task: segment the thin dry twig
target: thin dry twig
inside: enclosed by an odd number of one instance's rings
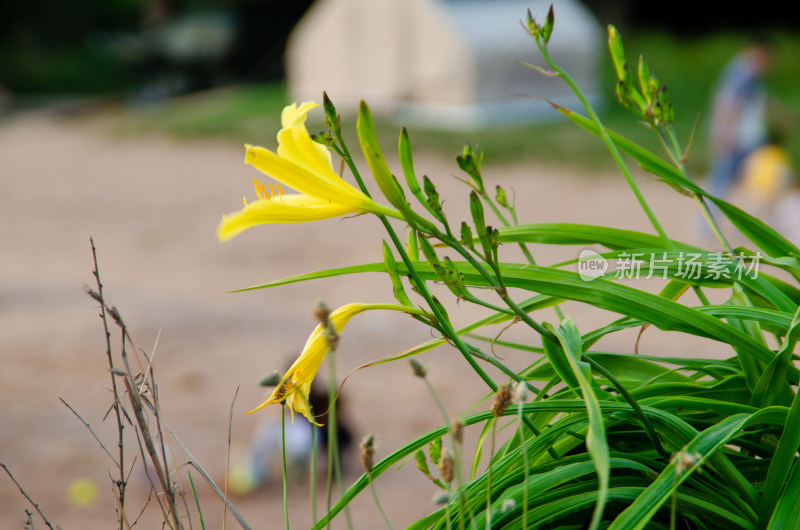
[[[114,481],[117,492],[115,496],[118,500],[118,514],[120,530],[124,530],[125,518],[124,514],[126,482],[124,470],[124,424],[121,409],[121,403],[118,390],[113,372],[115,368],[112,355],[111,338],[107,317],[106,305],[103,292],[103,287],[100,276],[96,247],[92,238],[90,238],[94,267],[93,273],[95,277],[97,288],[96,292],[86,287],[87,293],[100,303],[100,314],[103,324],[106,346],[106,353],[109,365],[114,403],[113,404],[118,433],[118,460],[112,457],[119,471],[119,478]],[[111,456],[104,446],[102,447]],[[93,436],[97,438],[93,431]]]
[[[139,430],[140,435],[151,461],[168,506],[168,510],[173,520],[174,528],[179,529],[181,526],[178,516],[173,493],[168,477],[165,472],[165,468],[162,464],[159,454],[148,426],[145,416],[141,397],[135,390],[135,386],[132,376],[129,371],[123,379]]]
[[[37,503],[35,503],[16,479],[6,465],[2,462],[0,462],[0,466],[8,475],[17,487],[22,494],[30,503],[42,519],[48,528],[55,530],[47,518],[39,507]],[[32,527],[32,522],[30,516],[30,512],[26,510],[29,516],[29,520],[31,523],[31,529]],[[59,528],[57,525],[55,528]]]
[[[243,529],[248,530],[252,530],[244,519],[235,508],[225,494],[216,484],[210,475],[197,461],[197,460],[190,450],[170,427],[166,422],[164,426],[173,438],[182,448],[191,460],[184,465],[190,465],[199,472],[214,491],[225,504],[237,520]]]
[[[78,419],[89,431],[97,442],[103,450],[111,459],[115,466],[115,467],[120,468],[120,465],[96,434],[90,425],[76,412],[74,408],[69,405],[63,398],[59,397],[59,399]]]

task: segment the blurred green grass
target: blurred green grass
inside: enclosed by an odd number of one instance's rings
[[[264,85],[240,85],[137,107],[123,112],[122,128],[126,132],[161,132],[181,138],[214,137],[233,142],[258,144],[274,148],[282,108],[288,101],[284,85],[276,83]],[[713,82],[725,63],[746,43],[745,35],[721,34],[699,38],[684,38],[670,34],[649,32],[641,35],[623,36],[629,62],[635,64],[639,53],[644,54],[651,68],[668,88],[676,113],[675,129],[683,146],[687,147],[697,124],[687,165],[692,174],[701,175],[706,168],[706,120],[709,96]],[[613,164],[603,143],[598,139],[580,130],[554,111],[554,121],[519,126],[457,131],[412,127],[409,132],[414,149],[454,156],[466,140],[485,152],[487,161],[507,163],[537,162],[565,164],[589,173],[613,170]],[[797,133],[797,113],[800,109],[800,66],[795,54],[800,48],[800,36],[782,33],[774,35],[777,47],[768,83],[774,95],[791,111],[784,109],[776,114],[775,124],[785,133],[785,144],[793,160],[800,160],[800,137]],[[616,102],[613,93],[615,79],[609,60],[605,57],[601,69],[606,103],[599,113],[606,126],[661,153],[657,138],[631,113]],[[377,120],[376,127],[381,142],[387,150],[396,144],[400,124]],[[309,123],[309,130],[322,129],[321,124]]]

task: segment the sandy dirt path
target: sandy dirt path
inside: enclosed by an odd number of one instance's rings
[[[392,301],[389,280],[378,275],[355,276],[240,294],[225,291],[307,271],[380,260],[380,224],[370,216],[310,224],[258,227],[223,245],[214,238],[221,214],[238,208],[256,171],[244,165],[242,147],[219,142],[182,142],[161,138],[117,138],[104,128],[32,114],[5,122],[0,134],[0,457],[52,521],[66,528],[111,528],[116,522],[109,480],[110,460],[59,398],[66,400],[112,449],[117,431],[112,421],[101,421],[111,403],[104,342],[97,304],[84,293],[83,286],[93,284],[89,236],[95,240],[108,301],[119,308],[139,347],[150,354],[155,347],[155,364],[164,418],[221,484],[224,477],[228,418],[234,391],[233,446],[245,445],[258,420],[278,418],[278,407],[267,409],[260,418],[242,414],[264,398],[257,381],[298,353],[315,324],[309,312],[319,297],[335,308],[349,302]],[[486,181],[515,188],[519,197],[521,222],[558,221],[587,222],[647,230],[647,223],[621,177],[614,175],[583,176],[533,162],[506,168],[490,160],[485,163]],[[379,440],[378,458],[442,422],[429,396],[404,363],[364,370],[351,377],[345,389],[349,416],[358,438],[371,431]],[[338,365],[341,374],[370,360],[405,349],[431,336],[406,316],[376,312],[353,319],[342,339]],[[483,395],[486,389],[455,350],[443,347],[420,356],[449,411],[455,416]],[[376,483],[389,516],[398,528],[431,511],[434,487],[409,464],[382,476]],[[691,241],[692,202],[642,174],[636,175],[672,237]],[[467,190],[453,178],[455,164],[441,157],[417,155],[418,172],[430,175],[439,186],[452,220],[465,218]],[[283,523],[279,483],[233,501],[254,528],[274,528]],[[27,504],[7,477],[0,475],[0,528],[21,528]],[[696,349],[726,351],[707,341],[681,341],[652,332],[642,342],[642,350],[663,353],[665,346],[691,356]],[[100,487],[99,499],[88,508],[71,505],[65,492],[71,482],[81,477],[92,478]],[[307,528],[310,520],[306,485],[291,487],[292,527]],[[357,528],[373,528],[381,523],[369,495],[362,495],[352,508]],[[208,488],[201,487],[207,528],[221,528],[222,508]],[[566,308],[584,330],[613,318],[570,303]],[[146,478],[136,471],[131,478],[129,511],[136,514],[147,491]],[[622,333],[605,339],[602,348],[631,351],[635,335]],[[575,248],[558,251],[534,249],[542,263],[577,255]],[[468,324],[478,313],[453,306],[453,321]],[[139,527],[157,528],[153,509]],[[345,479],[351,483],[361,472],[353,464]],[[531,340],[525,330],[514,330],[517,339]],[[511,365],[526,365],[529,359],[508,359]],[[175,463],[184,463],[188,458],[178,449]],[[229,514],[228,528],[237,527]]]

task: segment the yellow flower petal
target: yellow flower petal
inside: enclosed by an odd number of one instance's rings
[[[307,113],[319,105],[315,102],[304,102],[298,107],[296,102],[286,106],[281,113],[281,118],[282,128],[288,128],[304,126],[307,115]]]
[[[345,182],[333,173],[336,180],[331,179],[329,175],[315,172],[294,162],[289,158],[285,158],[262,147],[248,146],[246,153],[246,162],[266,174],[304,194],[323,199],[344,204],[361,211],[373,211],[377,205],[374,201]]]
[[[282,129],[278,134],[279,145],[277,151],[278,155],[303,167],[330,182],[348,189],[356,193],[362,193],[340,178],[333,169],[330,153],[325,146],[313,141],[304,129],[295,128],[293,129]]]
[[[331,218],[356,212],[356,210],[339,203],[324,202],[314,197],[298,194],[286,194],[272,199],[263,199],[248,203],[239,211],[223,216],[217,230],[217,235],[220,241],[226,241],[247,229],[260,224],[273,223],[295,223],[313,221]]]
[[[279,146],[277,154],[262,147],[246,145],[245,162],[300,193],[287,195],[279,187],[278,198],[273,187],[269,185],[269,193],[264,185],[256,181],[256,194],[259,200],[250,204],[244,199],[245,207],[240,211],[224,216],[217,230],[218,238],[222,241],[227,240],[256,224],[302,222],[318,220],[347,214],[371,212],[403,219],[402,215],[395,209],[381,205],[342,179],[333,169],[329,150],[324,146],[313,141],[305,127],[306,114],[318,105],[313,102],[305,102],[298,106],[294,103],[285,107],[282,113],[282,128],[278,135]]]
[[[304,141],[310,151],[308,156],[316,162],[315,166],[322,170],[332,171],[332,164],[330,151],[327,147],[312,140],[305,125],[306,118],[309,111],[318,106],[315,102],[305,102],[298,108],[296,104],[289,105],[282,111],[282,128],[278,135],[279,145],[281,144],[281,138],[283,131],[291,131],[291,135],[297,142]],[[304,159],[294,160],[297,163],[305,163]],[[280,146],[277,153],[283,156]]]
[[[257,411],[268,405],[285,400],[292,410],[302,414],[312,423],[316,423],[308,407],[308,394],[312,380],[316,375],[328,351],[328,347],[321,324],[317,326],[310,336],[301,354],[285,374],[281,382],[275,389],[267,400],[253,410],[246,412],[249,414]],[[355,303],[345,305],[331,313],[329,319],[340,333],[349,320],[355,315],[365,310],[387,306],[380,304],[364,304]]]

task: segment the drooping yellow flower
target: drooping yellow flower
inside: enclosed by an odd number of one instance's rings
[[[310,336],[301,354],[288,370],[267,400],[253,410],[246,412],[249,414],[257,411],[271,404],[285,402],[292,412],[292,420],[295,411],[303,415],[311,422],[316,424],[309,408],[308,398],[311,384],[319,369],[329,349],[321,323],[314,330]],[[329,321],[335,326],[336,332],[341,332],[350,319],[354,316],[366,310],[377,309],[393,310],[417,314],[425,314],[418,308],[389,304],[376,304],[352,303],[341,307],[329,314]]]
[[[245,199],[243,209],[224,216],[216,232],[220,241],[225,241],[253,226],[268,223],[288,223],[312,221],[335,217],[351,213],[376,213],[402,218],[396,210],[379,204],[345,181],[334,171],[329,150],[324,146],[312,140],[305,126],[306,114],[318,105],[313,102],[305,102],[298,106],[294,103],[284,108],[282,115],[282,128],[277,135],[279,146],[276,153],[262,147],[246,145],[245,162],[300,193],[284,193],[280,185],[267,187],[255,180],[257,201],[249,202]]]

